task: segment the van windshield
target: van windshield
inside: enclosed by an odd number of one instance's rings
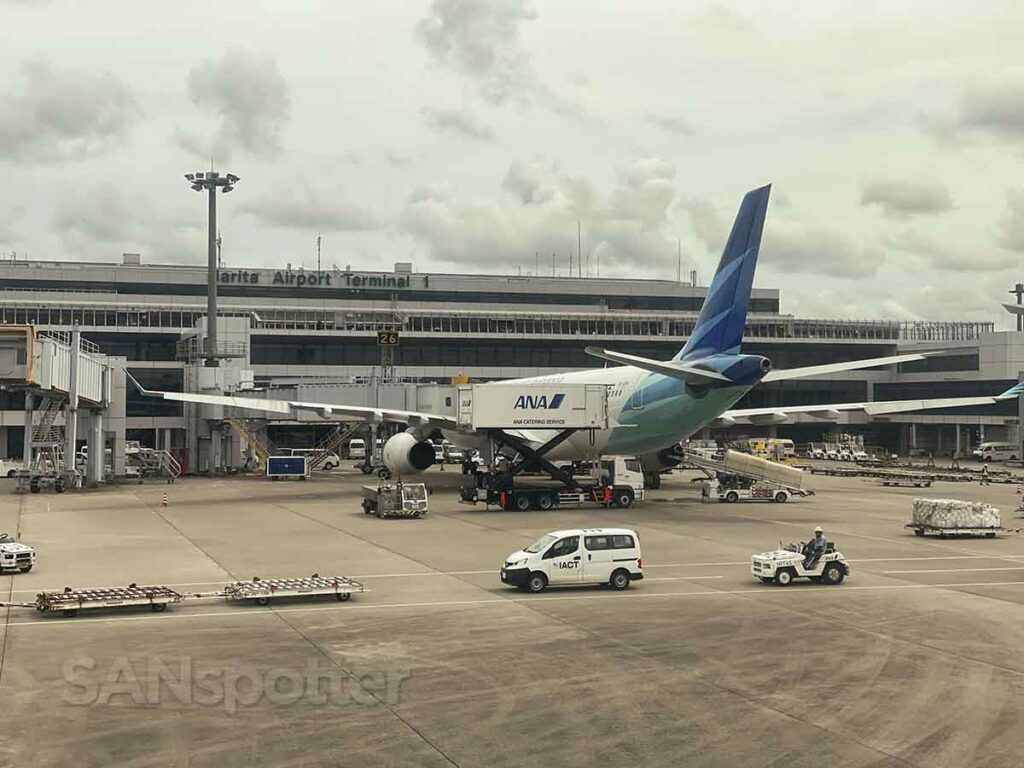
[[[557,537],[551,534],[547,534],[536,541],[528,547],[524,549],[525,552],[534,553],[538,553],[545,550],[553,543],[557,540]]]

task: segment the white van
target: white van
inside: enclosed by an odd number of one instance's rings
[[[606,584],[620,591],[628,588],[631,582],[643,579],[642,564],[639,536],[636,531],[622,528],[563,529],[546,534],[525,549],[514,552],[507,557],[500,571],[500,578],[503,583],[533,592],[541,592],[550,584],[556,586],[578,584]]]
[[[362,460],[366,458],[365,441],[359,438],[354,438],[349,441],[348,447],[350,459],[357,459]]]
[[[971,452],[974,459],[981,461],[996,461],[1017,460],[1019,452],[1018,448],[1015,444],[1009,443],[1003,443],[987,442],[979,445]]]
[[[328,471],[332,470],[340,466],[341,460],[340,456],[333,451],[325,454],[316,468]],[[314,448],[299,448],[297,449],[291,449],[291,456],[305,456],[307,460],[316,454],[320,454],[320,449]]]

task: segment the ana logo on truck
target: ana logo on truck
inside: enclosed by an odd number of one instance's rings
[[[521,395],[517,397],[514,407],[514,409],[555,409],[559,408],[563,401],[565,396],[562,392],[554,395],[549,399],[547,395],[541,395],[537,396],[529,395]]]

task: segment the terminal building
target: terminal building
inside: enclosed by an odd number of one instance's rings
[[[231,372],[226,385],[278,390],[282,396],[327,402],[343,388],[346,403],[378,404],[405,388],[400,407],[416,407],[407,390],[415,385],[496,380],[604,365],[583,352],[590,344],[651,358],[668,359],[682,347],[692,331],[706,291],[698,285],[662,280],[524,275],[469,275],[422,273],[401,262],[385,272],[224,267],[217,271],[219,350]],[[1015,385],[1024,366],[1024,333],[996,331],[993,322],[815,319],[788,315],[778,289],[753,289],[743,351],[768,356],[779,369],[929,350],[945,350],[945,354],[909,364],[761,385],[736,407],[993,395]],[[125,254],[121,263],[0,261],[0,323],[35,326],[40,332],[67,332],[75,327],[104,354],[125,359],[128,371],[145,388],[179,391],[196,388],[206,316],[207,271],[204,265],[144,264],[137,254]],[[770,434],[800,442],[819,442],[838,432],[863,436],[863,443],[905,453],[914,450],[949,456],[983,440],[1018,440],[1016,400],[994,405],[874,417],[858,412],[842,413],[837,422],[799,415],[784,423],[742,424],[709,435],[721,439]],[[189,407],[145,397],[129,386],[125,402],[126,436],[150,447],[186,452],[199,450]],[[0,456],[21,457],[24,432],[23,403],[0,391]],[[278,445],[313,445],[318,425],[289,422],[271,425]],[[397,332],[398,347],[378,346],[381,331]],[[187,463],[195,472],[204,469],[197,452]]]

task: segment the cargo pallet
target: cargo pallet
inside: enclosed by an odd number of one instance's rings
[[[941,538],[954,537],[983,537],[994,538],[1001,533],[1020,533],[1020,528],[1013,529],[1000,526],[996,527],[963,527],[949,528],[911,523],[907,523],[904,527],[913,531],[918,536],[924,536],[929,533],[936,534]]]
[[[933,481],[928,478],[911,478],[903,477],[895,478],[885,478],[880,481],[880,485],[891,487],[930,487]]]

